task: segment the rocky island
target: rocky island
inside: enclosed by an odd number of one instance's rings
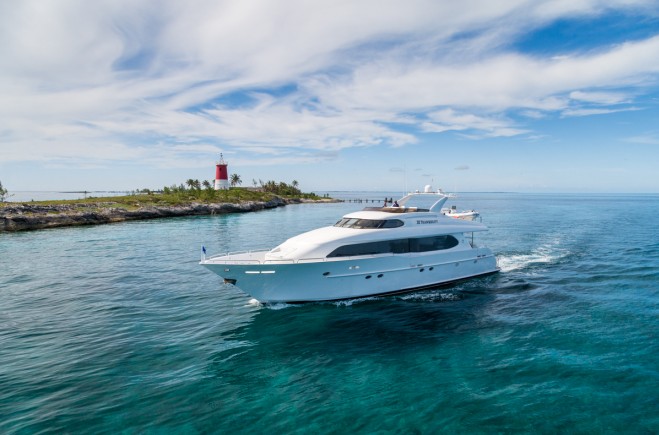
[[[214,195],[210,198],[199,195],[192,195],[172,197],[172,194],[145,194],[120,197],[90,198],[83,200],[45,201],[22,203],[0,203],[0,232],[11,232],[70,226],[93,225],[136,220],[142,220],[159,218],[251,212],[284,206],[290,204],[335,202],[330,198],[321,198],[314,195],[305,195],[286,197],[260,192],[245,191],[236,195],[224,194]]]

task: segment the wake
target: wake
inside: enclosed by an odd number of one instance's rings
[[[497,256],[498,266],[502,272],[507,272],[526,269],[538,265],[547,265],[555,263],[570,254],[568,250],[560,247],[558,242],[547,243],[541,246],[529,253],[514,254]]]

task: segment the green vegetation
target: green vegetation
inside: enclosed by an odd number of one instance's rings
[[[277,195],[284,196],[291,196],[296,197],[306,195],[302,193],[298,187],[298,182],[294,180],[290,185],[284,182],[266,181],[268,182],[264,183],[260,180],[259,181],[261,184],[261,188],[264,192],[268,192],[273,193]],[[310,194],[315,197],[315,194]]]
[[[188,200],[197,200],[213,202],[239,202],[245,200],[269,200],[275,195],[287,198],[320,199],[320,197],[313,193],[304,193],[298,188],[299,184],[295,179],[290,185],[284,182],[276,182],[272,180],[264,182],[260,179],[258,185],[254,179],[254,188],[244,188],[234,187],[242,183],[242,178],[237,174],[232,174],[231,178],[231,182],[232,189],[215,191],[212,183],[206,180],[202,182],[198,180],[188,179],[185,184],[168,186],[162,189],[161,195],[169,197],[171,196],[182,198]],[[150,193],[149,191],[141,190],[142,193]]]
[[[201,182],[198,180],[187,180],[186,184],[166,186],[159,192],[150,192],[146,194],[153,200],[172,205],[194,202],[200,202],[215,203],[219,202],[234,203],[238,203],[242,201],[268,201],[273,199],[273,195],[264,192],[251,189],[237,188],[233,188],[226,190],[215,190],[209,181]]]
[[[234,173],[234,174],[231,175],[231,178],[230,183],[232,187],[234,187],[242,184],[242,180],[240,176],[240,175]]]
[[[83,199],[69,200],[34,201],[33,205],[91,204],[96,204],[100,207],[113,207],[131,210],[146,206],[171,206],[188,204],[192,202],[205,203],[238,203],[246,201],[261,201],[265,202],[271,200],[276,196],[285,198],[322,199],[313,193],[303,193],[297,188],[298,182],[294,181],[291,185],[281,182],[269,181],[265,183],[261,182],[261,187],[252,187],[246,188],[236,187],[226,190],[214,190],[212,183],[206,180],[202,181],[189,179],[183,184],[163,187],[161,191],[154,191],[147,189],[138,189],[125,196],[97,197],[87,197]],[[236,185],[242,182],[238,176]]]
[[[12,196],[10,195],[8,195],[8,191],[7,189],[3,187],[2,182],[0,182],[0,202],[4,202],[8,196]]]

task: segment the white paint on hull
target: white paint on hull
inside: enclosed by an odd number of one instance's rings
[[[495,258],[487,248],[477,248],[465,251],[418,254],[402,254],[344,258],[337,260],[287,263],[281,264],[267,262],[261,263],[256,255],[243,254],[245,257],[242,263],[232,259],[217,257],[202,261],[201,264],[223,278],[229,280],[236,280],[236,286],[256,299],[264,303],[318,301],[356,298],[396,292],[442,284],[498,271]]]

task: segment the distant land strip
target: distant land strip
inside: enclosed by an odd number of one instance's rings
[[[149,204],[128,208],[122,203],[110,201],[94,202],[74,202],[65,204],[13,203],[5,203],[0,206],[0,232],[8,232],[25,231],[61,227],[92,225],[137,220],[144,220],[160,218],[252,212],[284,206],[289,204],[338,202],[337,200],[326,198],[319,199],[285,198],[275,196],[267,201],[243,201],[236,203],[212,203],[194,202],[173,205]]]

